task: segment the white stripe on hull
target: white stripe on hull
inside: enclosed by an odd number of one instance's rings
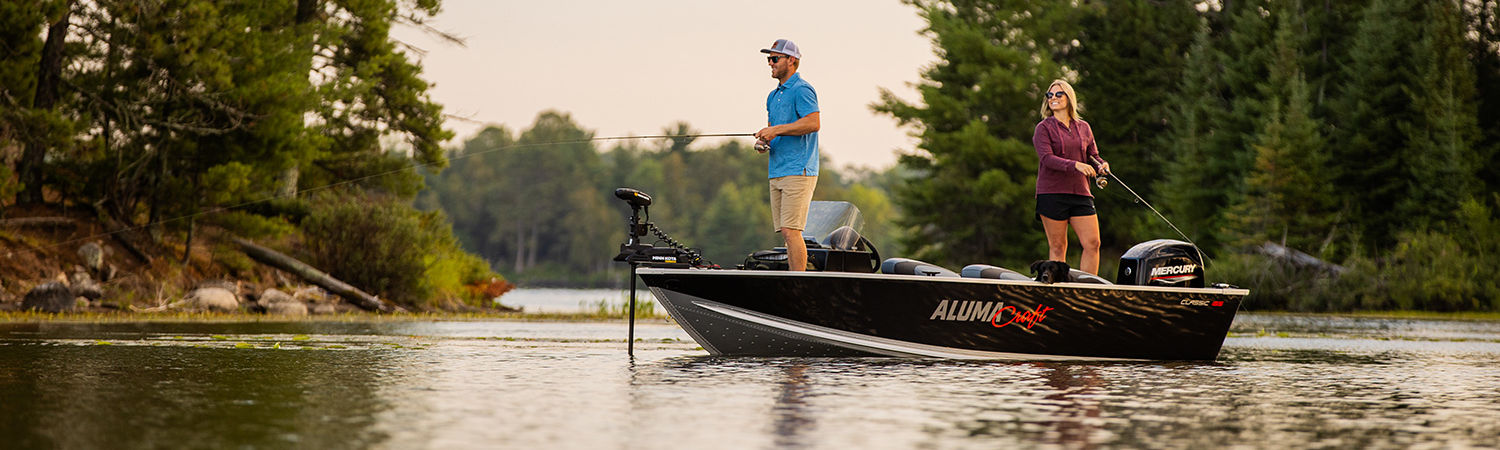
[[[740,321],[774,329],[820,343],[883,355],[901,357],[921,357],[976,360],[1079,361],[1135,361],[1139,359],[1074,356],[980,351],[922,344],[853,333],[772,316],[724,304],[701,299],[688,301],[694,306]],[[686,323],[679,321],[690,334],[708,349],[712,346]],[[660,293],[659,297],[666,298],[666,293]]]

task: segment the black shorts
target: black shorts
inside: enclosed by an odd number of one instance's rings
[[[1054,220],[1065,221],[1072,217],[1097,215],[1092,197],[1074,194],[1037,194],[1036,199],[1036,209],[1038,214]]]

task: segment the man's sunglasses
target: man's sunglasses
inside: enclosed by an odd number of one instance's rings
[[[773,64],[778,63],[780,59],[784,58],[788,58],[790,56],[780,55],[776,55],[774,56],[768,56],[767,58],[768,62]]]
[[[1051,99],[1055,97],[1058,98],[1063,98],[1067,97],[1066,92],[1060,92],[1062,91],[1054,93],[1050,92],[1045,93],[1045,99]]]

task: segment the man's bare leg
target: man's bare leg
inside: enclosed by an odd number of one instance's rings
[[[805,242],[804,242],[801,231],[788,228],[781,228],[780,231],[785,239],[788,257],[789,271],[805,271],[808,256]]]

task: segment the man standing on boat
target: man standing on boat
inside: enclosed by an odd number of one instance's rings
[[[777,39],[771,47],[760,51],[767,54],[772,77],[780,82],[767,98],[768,126],[755,133],[757,150],[763,153],[769,151],[768,174],[773,228],[783,236],[787,248],[789,271],[805,271],[808,256],[802,233],[817,180],[819,163],[818,136],[820,121],[816,91],[797,72],[801,56],[797,45],[786,39]]]

